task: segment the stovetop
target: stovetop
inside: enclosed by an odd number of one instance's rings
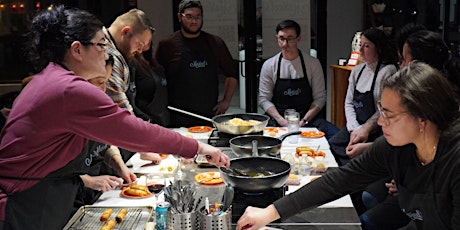
[[[276,189],[266,191],[262,192],[258,192],[250,193],[239,190],[235,188],[234,198],[232,204],[232,223],[236,223],[243,214],[247,206],[252,206],[256,207],[263,208],[271,204],[278,199],[284,196],[287,190],[287,186],[283,186],[283,187]]]

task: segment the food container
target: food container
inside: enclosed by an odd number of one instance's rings
[[[63,229],[65,230],[70,229],[99,229],[106,223],[99,220],[102,214],[107,208],[111,208],[113,211],[109,218],[110,219],[114,219],[118,212],[122,209],[126,209],[127,213],[124,218],[122,222],[116,224],[115,229],[125,229],[140,230],[144,230],[147,222],[153,213],[153,207],[149,206],[137,206],[127,207],[113,206],[109,207],[97,206],[86,205],[79,208]]]

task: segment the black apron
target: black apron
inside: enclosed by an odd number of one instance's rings
[[[417,193],[411,191],[402,185],[404,182],[404,176],[407,170],[407,161],[405,162],[399,161],[400,167],[402,169],[397,187],[399,195],[399,204],[403,212],[412,220],[410,224],[402,229],[408,230],[411,229],[449,229],[441,219],[436,205],[437,195],[434,190],[434,175],[436,171],[437,164],[436,159],[429,165],[424,167],[431,167],[431,171],[430,175],[427,179],[428,183],[427,187],[428,191],[425,193]]]
[[[219,71],[217,58],[214,53],[209,40],[205,37],[199,39],[204,39],[207,45],[212,48],[206,49],[194,50],[186,45],[185,39],[181,34],[181,40],[183,48],[180,59],[179,71],[168,79],[168,87],[169,103],[178,108],[205,116],[210,118],[214,116],[213,108],[216,106],[218,99],[218,75]],[[170,127],[186,127],[198,125],[212,125],[210,122],[176,112],[171,111],[171,122]]]
[[[300,50],[298,50],[302,66],[303,73],[304,77],[296,79],[280,79],[280,70],[282,57],[283,57],[281,52],[278,60],[277,79],[273,91],[273,98],[272,100],[278,112],[281,116],[284,116],[284,111],[287,109],[295,109],[299,114],[302,119],[309,109],[313,101],[312,90],[309,82],[307,77],[306,68],[303,56]],[[279,126],[275,121],[274,125]],[[273,121],[275,119],[270,119]]]
[[[371,88],[369,91],[362,93],[358,91],[355,86],[353,98],[353,105],[355,110],[356,116],[356,118],[359,124],[363,124],[376,112],[375,107],[375,102],[373,94],[375,86],[375,83],[379,69],[380,69],[381,64],[380,61],[377,65],[373,79]],[[360,72],[356,81],[356,85],[357,85],[360,78],[364,69],[365,69],[366,65],[364,65]]]
[[[79,175],[85,173],[85,171],[82,166],[87,154],[79,154],[75,159],[71,161],[65,166],[51,173],[44,178],[18,178],[10,177],[1,179],[20,180],[30,180],[39,181],[37,184],[23,191],[11,194],[7,194],[8,198],[6,209],[6,216],[3,230],[16,229],[62,229],[68,221],[73,211],[73,205],[78,191],[83,185]]]
[[[136,69],[136,75],[135,80],[137,87],[136,104],[141,110],[149,115],[151,123],[158,124],[162,126],[168,126],[170,121],[170,114],[167,108],[168,101],[167,86],[167,81],[165,76],[163,67],[159,66],[150,68],[148,74],[137,68],[143,68],[135,62],[133,64]]]

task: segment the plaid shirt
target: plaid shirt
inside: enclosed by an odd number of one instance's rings
[[[107,87],[106,94],[111,97],[114,102],[120,106],[118,107],[124,108],[133,113],[133,108],[128,99],[126,93],[129,87],[129,78],[130,74],[129,67],[127,62],[121,53],[116,47],[114,42],[109,34],[107,29],[104,26],[103,31],[107,40],[109,41],[107,47],[107,53],[112,55],[114,59],[111,76],[106,83]]]

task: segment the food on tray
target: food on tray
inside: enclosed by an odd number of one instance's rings
[[[316,176],[318,177],[314,177],[310,179],[310,183],[311,182],[319,178],[321,176]]]
[[[110,230],[114,228],[116,224],[116,221],[113,219],[109,220],[99,229],[102,230]]]
[[[234,118],[232,119],[231,119],[226,122],[225,123],[224,121],[225,125],[242,126],[251,126],[260,124],[262,122],[255,120],[244,120],[240,118]]]
[[[121,223],[124,219],[124,218],[127,213],[127,209],[124,209],[124,208],[120,210],[116,216],[115,220],[116,220],[117,223]]]
[[[114,211],[110,208],[106,208],[108,209],[105,209],[100,218],[100,221],[103,222],[107,221],[112,213]]]
[[[296,157],[299,157],[303,155],[306,155],[313,158],[318,157],[325,157],[326,155],[326,153],[322,151],[316,151],[310,147],[306,146],[300,146],[296,148]]]
[[[220,176],[220,172],[205,172],[198,174],[195,176],[195,180],[199,183],[203,184],[208,185],[220,184],[224,182],[222,178]]]
[[[324,132],[318,131],[304,131],[303,133],[302,131],[300,135],[303,137],[314,138],[319,138],[324,136],[325,134]]]
[[[188,130],[190,132],[199,133],[208,132],[212,130],[212,127],[208,126],[192,126],[194,127],[189,127]]]
[[[148,189],[146,186],[139,185],[135,184],[132,184],[132,185],[128,187],[123,189],[121,192],[122,195],[129,197],[141,197],[139,198],[148,197],[152,195],[152,194]]]

